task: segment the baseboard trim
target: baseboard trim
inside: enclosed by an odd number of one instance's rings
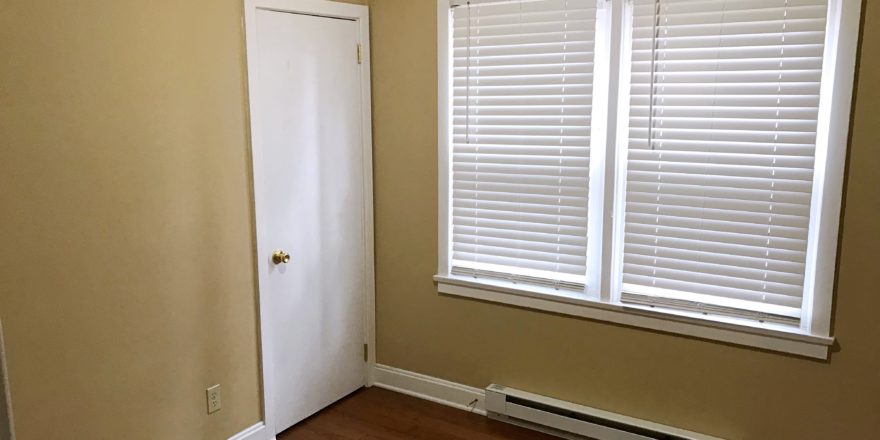
[[[227,440],[261,440],[274,439],[274,436],[270,434],[266,428],[265,423],[261,421],[232,436]]]
[[[0,433],[0,439],[16,440],[13,416],[11,395],[7,369],[3,335],[2,326],[0,322],[0,423],[0,430],[4,431]]]
[[[389,366],[377,364],[374,371],[375,386],[426,400],[478,414],[485,415],[485,391],[481,389]]]

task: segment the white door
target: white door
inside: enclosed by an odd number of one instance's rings
[[[273,377],[270,381],[275,431],[280,432],[364,385],[364,308],[366,283],[364,152],[362,138],[362,108],[358,56],[359,26],[357,21],[259,9],[256,13],[256,53],[249,54],[257,64],[254,130],[260,130],[254,144],[255,183],[261,299],[267,325],[271,354]],[[272,262],[273,251],[289,253],[289,262]]]

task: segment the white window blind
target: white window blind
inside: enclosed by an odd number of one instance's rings
[[[587,215],[595,27],[597,10],[595,0],[527,0],[519,1],[467,2],[452,9],[452,204],[452,274],[505,279],[511,281],[577,290],[584,289],[587,253]]]
[[[622,292],[621,301],[797,325],[800,319],[804,283],[820,89],[828,0],[633,0],[633,16],[629,145],[627,157]]]

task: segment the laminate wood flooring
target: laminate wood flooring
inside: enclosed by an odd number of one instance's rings
[[[359,390],[291,428],[278,435],[277,440],[558,440],[558,438],[491,419],[483,416],[382,389],[374,387]]]

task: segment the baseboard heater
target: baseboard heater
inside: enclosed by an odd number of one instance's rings
[[[485,405],[488,417],[568,439],[620,440],[722,440],[718,438],[680,429],[555,399],[495,384],[486,387]]]

